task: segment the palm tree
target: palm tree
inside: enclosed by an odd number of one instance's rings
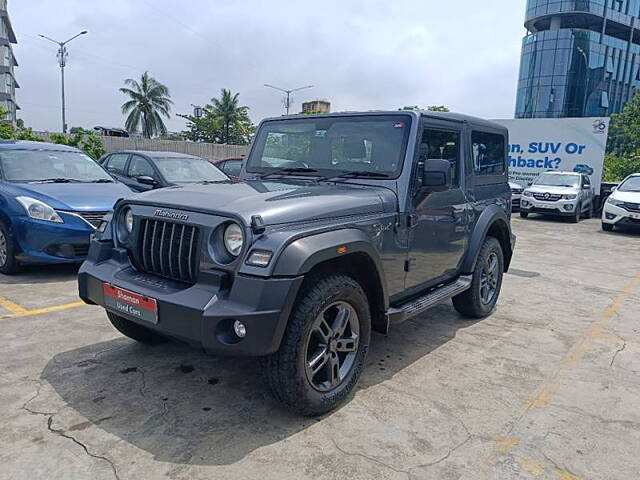
[[[148,138],[160,134],[166,134],[167,130],[161,115],[170,119],[170,110],[172,103],[168,88],[145,72],[138,81],[129,78],[124,81],[126,86],[119,91],[131,98],[122,105],[122,114],[128,114],[125,124],[126,129],[131,132],[137,131],[140,125],[143,137]]]
[[[221,88],[221,98],[212,98],[212,113],[215,118],[222,123],[223,131],[223,137],[220,142],[225,144],[229,142],[230,134],[230,128],[242,130],[245,123],[249,122],[248,113],[249,108],[246,106],[239,106],[239,93],[232,94],[230,90]]]

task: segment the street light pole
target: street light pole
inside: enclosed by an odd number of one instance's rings
[[[264,84],[265,87],[271,88],[282,92],[286,94],[285,100],[285,104],[286,114],[289,115],[290,108],[291,104],[291,94],[304,89],[313,88],[313,85],[310,85],[293,89],[285,89],[268,84]]]
[[[67,44],[76,38],[87,33],[87,31],[85,30],[72,37],[64,42],[60,42],[41,34],[38,36],[58,45],[59,47],[57,54],[59,63],[61,70],[61,89],[62,111],[62,133],[67,134],[66,114],[65,99],[65,84],[64,69],[66,65],[67,52],[66,45]]]
[[[584,59],[585,65],[585,74],[586,78],[585,87],[585,92],[584,99],[583,103],[582,116],[586,115],[586,111],[589,95],[589,90],[588,90],[590,78],[589,79],[589,74],[588,59],[586,54],[582,47],[578,46],[576,48],[578,52],[580,52]]]

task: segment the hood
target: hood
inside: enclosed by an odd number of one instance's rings
[[[4,185],[16,196],[27,196],[44,202],[57,210],[82,211],[107,211],[112,210],[115,203],[122,198],[130,196],[134,193],[121,183],[53,183],[27,184],[9,183]]]
[[[625,192],[616,190],[609,196],[614,199],[625,202],[632,203],[640,203],[640,192]]]
[[[253,215],[261,215],[265,225],[271,225],[295,222],[317,220],[353,215],[363,215],[397,210],[397,197],[391,190],[381,187],[356,185],[343,183],[337,184],[330,183],[316,184],[275,181],[248,181],[236,183],[231,182],[205,185],[190,185],[154,190],[135,197],[141,200],[183,211],[194,210],[216,212],[225,215],[240,215],[248,225]]]
[[[528,187],[527,186],[526,190],[533,193],[543,193],[566,194],[577,194],[581,190],[577,187],[548,186],[542,185],[532,185]]]

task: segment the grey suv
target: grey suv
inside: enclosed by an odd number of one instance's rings
[[[365,363],[372,330],[386,333],[390,325],[411,318],[448,299],[462,315],[477,318],[489,315],[496,306],[504,273],[510,265],[515,238],[510,231],[510,190],[507,178],[507,130],[496,124],[466,116],[425,112],[372,112],[284,117],[262,121],[241,172],[241,181],[156,190],[122,201],[98,229],[79,275],[80,296],[86,303],[103,305],[112,324],[124,335],[144,343],[154,343],[173,336],[216,354],[263,356],[267,380],[275,396],[288,407],[306,415],[322,414],[337,406],[355,386]]]

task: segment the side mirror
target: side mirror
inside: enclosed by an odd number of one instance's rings
[[[424,161],[424,167],[422,177],[422,186],[432,191],[445,191],[451,188],[452,183],[451,172],[451,165],[448,160],[436,159],[429,159]]]
[[[146,185],[155,186],[159,183],[156,180],[149,176],[140,176],[136,177],[138,183]]]

